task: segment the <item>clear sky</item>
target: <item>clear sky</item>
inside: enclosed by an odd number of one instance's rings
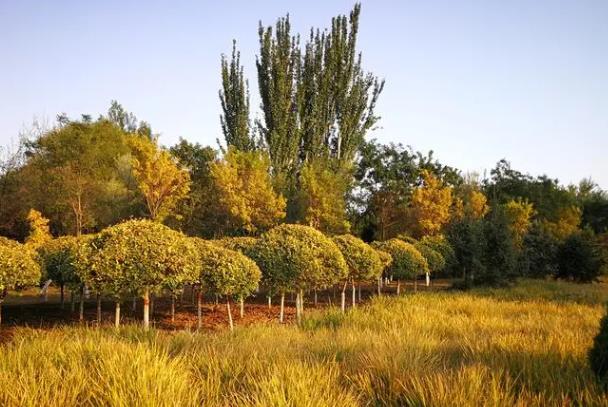
[[[480,172],[493,167],[497,159],[508,158],[516,169],[535,174],[545,173],[568,184],[589,176],[608,189],[608,0],[422,1],[363,0],[359,46],[367,69],[386,79],[386,86],[378,107],[382,126],[371,135],[384,142],[395,141],[425,151],[433,149],[438,159],[463,170]],[[181,138],[213,145],[220,134],[218,90],[220,54],[230,52],[232,38],[237,39],[254,96],[256,92],[255,62],[258,20],[268,25],[289,11],[294,29],[305,35],[311,26],[328,27],[332,16],[350,11],[353,0],[263,1],[52,1],[0,0],[0,144],[7,145],[35,116],[52,121],[59,111],[77,118],[82,112],[95,116],[106,111],[111,99],[117,99],[130,111],[151,124],[166,146]],[[258,97],[251,100],[257,109]]]

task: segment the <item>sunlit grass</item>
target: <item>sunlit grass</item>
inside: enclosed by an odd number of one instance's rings
[[[412,294],[397,298],[379,298],[344,317],[337,309],[310,314],[300,328],[270,324],[238,328],[234,333],[144,332],[134,327],[126,327],[120,331],[70,328],[47,331],[19,330],[11,343],[0,349],[0,405],[147,405],[288,406],[418,405],[461,406],[608,405],[608,398],[600,391],[589,369],[586,356],[604,310],[602,303],[607,297],[606,286],[579,286],[563,283],[527,281],[511,289]]]

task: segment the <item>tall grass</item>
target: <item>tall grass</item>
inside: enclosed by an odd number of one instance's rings
[[[132,326],[119,331],[67,328],[49,331],[19,330],[11,343],[0,347],[0,405],[95,405],[328,406],[384,405],[480,406],[608,405],[608,398],[596,384],[587,364],[586,355],[597,329],[606,296],[606,287],[585,289],[571,284],[528,282],[512,289],[482,290],[471,292],[422,293],[395,298],[380,298],[344,316],[335,309],[308,315],[301,328],[270,324],[239,328],[234,333],[144,332]]]

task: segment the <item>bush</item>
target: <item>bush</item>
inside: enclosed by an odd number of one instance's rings
[[[383,242],[373,242],[372,245],[376,249],[384,251],[390,254],[393,260],[388,270],[389,274],[393,275],[397,279],[415,278],[419,274],[424,274],[429,271],[428,264],[423,256],[414,246],[399,239],[394,238]]]
[[[284,224],[272,229],[261,236],[253,251],[252,256],[262,271],[265,284],[270,287],[276,292],[286,292],[315,289],[328,287],[344,280],[349,272],[345,259],[336,245],[327,237],[317,230],[311,227],[299,225]]]
[[[232,250],[237,251],[247,256],[250,254],[256,244],[258,239],[254,237],[228,237],[212,241],[213,243],[225,248]]]
[[[591,232],[582,232],[571,235],[560,245],[557,256],[558,266],[557,277],[578,282],[589,282],[596,281],[600,275],[602,263],[600,254]]]
[[[446,264],[444,257],[440,253],[424,243],[418,242],[414,246],[424,257],[428,264],[429,271],[432,273],[436,273],[441,271],[445,268]]]
[[[594,340],[594,344],[589,353],[589,362],[591,368],[601,382],[606,386],[608,383],[608,314],[606,314],[600,322],[600,329]]]
[[[436,235],[432,236],[424,236],[419,242],[431,248],[440,253],[443,258],[445,263],[445,267],[441,270],[435,271],[436,276],[453,276],[454,272],[454,268],[456,264],[456,259],[454,250],[447,239],[442,235]]]
[[[383,263],[377,251],[360,239],[351,235],[340,235],[334,237],[333,241],[339,248],[348,266],[349,272],[348,277],[355,281],[367,281],[375,279],[381,275],[383,268]]]

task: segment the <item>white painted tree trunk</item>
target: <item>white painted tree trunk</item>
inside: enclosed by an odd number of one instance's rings
[[[175,321],[175,303],[176,297],[173,293],[171,296],[171,322],[174,323]]]
[[[400,280],[397,280],[397,285],[396,294],[399,295],[400,295]]]
[[[427,271],[426,276],[426,286],[429,287],[430,285],[430,275]]]
[[[279,322],[282,323],[284,322],[284,311],[285,293],[283,292],[281,293],[280,306],[280,311]]]
[[[150,305],[150,296],[149,289],[146,288],[143,295],[143,325],[145,330],[149,330],[150,321],[149,317],[150,315],[149,311]]]
[[[114,325],[115,323],[115,328],[119,328],[120,324],[120,308],[121,306],[120,301],[116,301],[115,304],[115,318]]]
[[[227,299],[227,307],[228,315],[230,330],[232,331],[234,330],[234,326],[232,317],[230,301],[228,297]]]
[[[355,308],[356,306],[356,288],[354,280],[352,282],[352,307]]]
[[[244,316],[244,299],[242,298],[240,298],[240,318],[243,318]]]

